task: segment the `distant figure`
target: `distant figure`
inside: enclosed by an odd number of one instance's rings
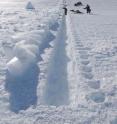
[[[67,11],[68,11],[66,7],[62,8],[64,9],[64,14],[67,15]]]
[[[91,13],[91,9],[89,5],[87,3],[87,6],[83,9],[86,9],[88,15],[89,14]]]

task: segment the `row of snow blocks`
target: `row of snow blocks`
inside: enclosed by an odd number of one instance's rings
[[[48,30],[49,31],[40,30],[38,31],[34,31],[29,34],[25,34],[17,38],[19,41],[20,39],[23,40],[18,43],[16,43],[16,45],[13,50],[14,52],[13,51],[14,55],[14,59],[13,57],[7,64],[8,71],[14,75],[19,75],[23,73],[31,64],[36,63],[38,62],[40,58],[40,54],[42,54],[44,49],[48,47],[48,42],[54,39],[55,38],[53,34]],[[28,40],[25,40],[26,39]]]
[[[56,39],[55,33],[52,32],[58,32],[58,30],[60,22],[56,19],[53,20],[51,17],[42,27],[42,29],[38,30],[34,30],[30,32],[19,35],[15,37],[15,39],[17,42],[13,49],[14,56],[7,64],[6,84],[5,85],[7,91],[9,92],[10,96],[10,109],[15,112],[17,113],[18,112],[21,110],[25,110],[26,109],[30,106],[36,104],[37,97],[36,93],[38,80],[39,74],[39,69],[38,65],[37,65],[39,61],[42,61],[41,55],[47,47],[50,47],[49,44],[52,41]]]
[[[53,19],[53,17],[48,19],[48,22],[45,22],[45,24],[41,25],[42,29],[38,30],[30,31],[32,32],[21,34],[23,35],[18,35],[14,40],[18,41],[15,46],[13,50],[14,56],[7,64],[7,68],[10,73],[15,76],[15,75],[19,75],[23,73],[32,63],[36,63],[41,60],[42,60],[40,56],[44,51],[44,49],[50,47],[49,43],[57,38],[57,36],[50,31],[59,32],[58,30],[60,27],[60,25],[62,18],[58,19]]]

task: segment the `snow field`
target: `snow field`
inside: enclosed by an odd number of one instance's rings
[[[117,56],[116,55],[117,51],[116,46],[116,21],[115,17],[116,13],[110,14],[116,10],[116,2],[113,0],[111,2],[107,0],[103,4],[102,1],[85,0],[84,3],[90,3],[93,10],[97,11],[97,14],[91,15],[74,15],[70,12],[66,19],[61,17],[60,11],[54,11],[54,9],[50,10],[50,8],[56,5],[59,1],[55,0],[51,2],[48,2],[48,9],[42,4],[48,0],[38,1],[41,6],[39,8],[45,13],[39,13],[40,10],[24,12],[24,10],[9,12],[4,11],[0,15],[2,19],[1,26],[1,41],[0,45],[3,49],[0,50],[1,56],[0,67],[0,104],[0,123],[4,123],[11,124],[11,123],[36,124],[47,123],[56,124],[117,124],[117,101],[116,96],[117,92],[116,81],[117,78],[116,73],[117,66],[116,65]],[[69,5],[73,4],[73,1],[67,1]],[[7,61],[8,69],[7,73],[5,66]],[[6,73],[6,80],[3,78]],[[111,11],[107,11],[109,6]],[[7,17],[7,21],[3,19]],[[5,90],[3,84],[6,83],[5,86]],[[103,12],[101,12],[103,7]],[[16,18],[17,15],[18,21]]]

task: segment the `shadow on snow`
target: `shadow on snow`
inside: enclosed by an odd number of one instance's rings
[[[18,112],[21,110],[26,110],[29,106],[34,105],[36,105],[37,101],[37,94],[36,96],[37,91],[38,79],[39,73],[39,69],[37,65],[35,64],[31,66],[30,65],[30,69],[29,67],[21,76],[15,76],[17,77],[12,76],[8,71],[6,77],[6,83],[5,85],[6,91],[7,89],[10,94],[10,109],[15,112],[17,113]]]
[[[67,64],[69,60],[69,59],[66,54],[66,45],[65,41],[67,38],[66,39],[65,25],[63,21],[63,24],[62,29],[63,29],[65,30],[61,30],[60,35],[59,33],[60,36],[56,43],[55,48],[53,52],[54,53],[51,62],[49,69],[48,77],[47,79],[47,83],[46,87],[45,94],[44,98],[45,104],[50,105],[60,106],[61,105],[65,105],[69,104],[69,93],[68,88],[69,90],[68,86],[67,69]]]

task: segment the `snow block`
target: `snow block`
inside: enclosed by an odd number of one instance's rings
[[[35,50],[39,49],[34,45],[30,46],[32,45],[25,45],[21,42],[22,43],[17,43],[15,47],[14,48],[14,53],[17,58],[19,58],[20,61],[24,63],[35,63],[37,60],[36,54],[34,54],[38,52]]]
[[[7,67],[8,71],[10,74],[15,76],[20,75],[22,74],[26,67],[17,57],[14,57],[12,60],[7,63]]]
[[[7,65],[8,69],[6,74],[6,78],[5,89],[9,92],[10,98],[9,96],[9,101],[10,105],[9,106],[10,110],[16,113],[20,112],[20,110],[25,110],[31,106],[34,105],[36,105],[37,101],[37,90],[38,80],[38,76],[40,71],[37,64],[32,64],[29,66],[27,66],[27,63],[25,64],[20,61],[17,57],[14,57]]]
[[[16,76],[21,75],[25,72],[30,65],[36,63],[38,61],[37,58],[38,60],[37,56],[39,49],[38,51],[38,47],[32,44],[33,45],[25,45],[21,42],[22,43],[17,43],[13,50],[14,52],[15,57],[8,62],[7,65],[8,72],[12,75]]]
[[[19,41],[23,41],[25,45],[26,44],[33,44],[38,46],[40,48],[38,49],[43,48],[41,46],[45,45],[43,44],[48,44],[50,40],[51,41],[55,39],[55,37],[51,32],[49,29],[42,30],[41,28],[41,30],[37,30],[31,31],[27,33],[24,33],[14,37],[14,40]]]

